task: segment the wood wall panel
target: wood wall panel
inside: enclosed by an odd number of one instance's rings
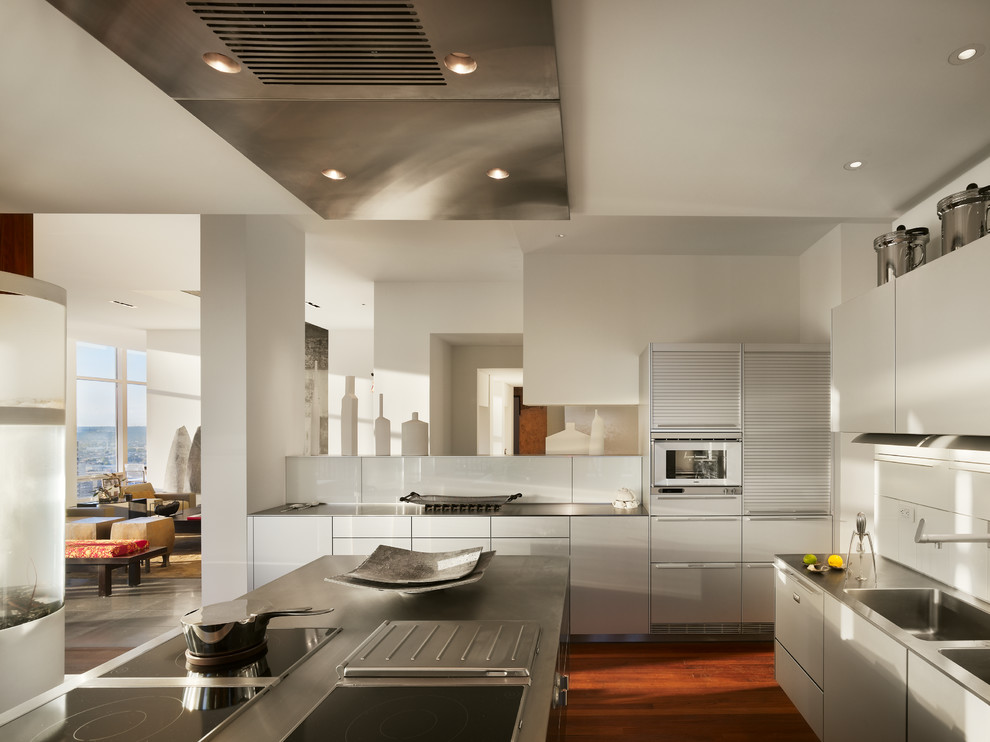
[[[33,214],[0,214],[0,271],[33,277]]]

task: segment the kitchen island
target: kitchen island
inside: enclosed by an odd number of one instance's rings
[[[539,649],[533,658],[519,716],[510,722],[517,742],[536,742],[555,737],[561,715],[551,709],[553,697],[561,695],[555,679],[563,672],[567,632],[568,559],[555,557],[504,556],[496,554],[480,581],[444,590],[415,594],[366,589],[326,582],[324,578],[350,571],[365,559],[357,556],[323,556],[243,596],[266,601],[281,609],[309,606],[315,609],[334,609],[326,614],[302,617],[276,617],[269,623],[269,633],[287,628],[331,628],[339,630],[278,679],[261,677],[224,678],[160,677],[122,677],[121,669],[139,665],[152,648],[181,637],[179,628],[41,696],[16,710],[17,716],[0,718],[0,739],[36,739],[50,740],[73,739],[74,730],[57,717],[60,707],[66,716],[64,698],[80,691],[103,692],[116,703],[138,689],[150,694],[167,686],[188,691],[223,683],[230,687],[260,686],[239,713],[232,716],[208,739],[268,742],[290,739],[344,739],[343,724],[326,724],[318,738],[292,731],[330,696],[341,691],[337,669],[384,621],[409,621],[426,623],[487,621],[520,622],[539,628]],[[210,729],[206,724],[196,736],[179,736],[174,726],[141,738],[174,742],[198,739]],[[511,678],[493,677],[481,681],[485,690],[519,684]],[[184,703],[186,715],[209,714],[203,705]],[[457,686],[471,684],[456,678],[446,685]],[[410,689],[423,681],[402,681]],[[68,736],[51,736],[58,728]]]

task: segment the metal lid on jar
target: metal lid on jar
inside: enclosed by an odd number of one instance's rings
[[[944,213],[958,206],[971,203],[990,200],[990,186],[979,187],[975,182],[968,185],[966,190],[952,194],[940,200],[937,204],[937,213],[940,220]]]
[[[896,230],[879,236],[874,241],[874,250],[881,250],[886,246],[904,243],[907,244],[916,244],[920,242],[928,243],[929,237],[929,230],[925,227],[918,227],[910,229],[906,229],[904,225],[899,225]]]

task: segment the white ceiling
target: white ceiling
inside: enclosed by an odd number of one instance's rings
[[[948,65],[949,52],[968,43],[990,44],[990,4],[984,0],[696,0],[556,0],[554,7],[571,221],[443,221],[324,221],[177,104],[43,0],[3,0],[0,9],[0,211],[45,214],[286,214],[308,232],[307,298],[323,306],[310,320],[332,327],[370,327],[374,281],[521,280],[523,255],[537,250],[570,253],[799,254],[841,220],[892,221],[907,207],[990,155],[990,53],[966,65]],[[52,220],[36,218],[36,276],[68,287],[74,312],[93,312],[93,322],[116,321],[132,327],[182,326],[195,320],[195,299],[175,292],[198,288],[198,266],[188,244],[188,218],[150,220],[85,219],[79,228],[68,217]],[[112,288],[145,304],[124,318],[105,301]],[[867,162],[857,173],[841,167],[854,158]]]

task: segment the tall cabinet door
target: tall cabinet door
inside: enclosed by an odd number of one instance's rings
[[[709,429],[726,430],[739,430],[741,422],[740,404],[741,394],[741,346],[737,344],[651,344],[650,403],[651,430],[687,430]]]
[[[744,350],[743,431],[743,511],[745,515],[807,513],[828,514],[831,510],[830,360],[828,345],[745,345]]]
[[[832,373],[834,404],[832,429],[836,431],[894,433],[895,417],[895,280],[857,297],[832,309]]]
[[[588,516],[571,518],[570,531],[571,543],[571,633],[580,635],[645,634],[649,633],[649,519],[644,516]]]

